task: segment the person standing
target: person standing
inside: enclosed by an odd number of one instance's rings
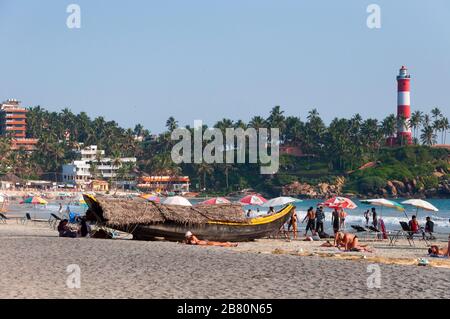
[[[305,236],[307,236],[308,231],[310,230],[313,236],[315,233],[315,227],[316,215],[314,210],[313,207],[310,207],[307,212],[307,214],[303,220],[302,223],[304,223],[306,219],[307,220],[308,220],[305,232]]]
[[[335,208],[332,214],[332,225],[334,233],[335,234],[337,234],[339,231],[340,222],[339,219],[339,211]]]
[[[340,222],[340,230],[345,230],[345,221],[347,214],[342,208],[341,208],[339,212]]]
[[[288,226],[288,234],[292,226],[293,238],[296,239],[297,239],[298,232],[298,228],[297,224],[298,218],[296,213],[295,210],[294,210]]]
[[[324,228],[325,214],[323,211],[323,206],[319,206],[317,210],[316,211],[316,233],[320,234],[324,233]]]
[[[371,211],[372,213],[372,220],[373,228],[374,226],[377,230],[378,228],[378,220],[377,213],[375,207],[372,207]]]
[[[370,225],[369,224],[370,215],[370,211],[368,208],[364,214],[364,217],[366,221],[366,226]]]

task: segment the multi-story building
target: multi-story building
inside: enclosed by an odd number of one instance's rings
[[[118,163],[110,157],[104,157],[106,151],[102,150],[99,150],[96,145],[91,145],[79,151],[81,159],[74,161],[70,164],[63,165],[62,170],[62,181],[65,183],[82,186],[88,185],[95,179],[101,178],[109,180],[117,178],[119,169],[121,168],[123,164],[128,163],[135,165],[137,160],[133,157],[119,159]]]
[[[168,192],[182,193],[189,192],[190,182],[190,178],[187,176],[146,176],[140,178],[137,187],[145,191],[149,191],[161,193]]]
[[[27,109],[20,105],[20,101],[14,99],[10,99],[0,104],[0,136],[8,136],[12,138],[12,150],[22,149],[29,150],[34,150],[37,143],[37,139],[26,138],[26,125]]]

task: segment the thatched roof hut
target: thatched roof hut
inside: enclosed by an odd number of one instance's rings
[[[127,199],[119,199],[107,197],[96,197],[97,203],[85,195],[85,199],[90,208],[88,215],[88,219],[96,219],[107,224],[117,226],[121,226],[137,224],[151,224],[168,222],[172,222],[180,224],[204,224],[211,221],[245,222],[246,220],[241,204],[202,205],[190,207],[186,206],[180,206],[164,205],[139,198]],[[94,216],[90,216],[92,212]]]

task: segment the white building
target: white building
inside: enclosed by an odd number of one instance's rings
[[[62,170],[62,179],[65,184],[84,185],[89,184],[92,180],[97,178],[110,179],[117,177],[117,173],[124,163],[130,163],[135,164],[137,160],[133,157],[127,158],[120,158],[120,164],[118,163],[113,164],[113,159],[108,157],[104,157],[106,151],[102,150],[98,150],[96,144],[83,149],[79,152],[81,156],[81,160],[74,161],[70,164],[63,165]]]

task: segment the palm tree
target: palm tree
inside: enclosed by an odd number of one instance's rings
[[[211,175],[213,172],[213,168],[211,165],[204,162],[201,162],[203,163],[197,165],[197,171],[200,176],[203,176],[203,188],[206,189],[206,177],[207,175]],[[199,188],[202,189],[202,187]]]
[[[410,122],[411,127],[413,130],[414,141],[417,142],[417,134],[423,119],[423,114],[421,111],[417,110],[418,111],[414,111],[411,115]]]
[[[226,184],[226,188],[228,191],[229,187],[229,172],[234,169],[234,167],[233,165],[228,163],[224,163],[223,165],[225,177]]]
[[[442,113],[440,109],[437,107],[436,107],[432,109],[431,112],[433,119],[436,120],[440,117],[441,117]]]
[[[248,126],[257,129],[255,130],[259,130],[261,128],[267,128],[268,124],[264,118],[260,116],[254,116],[250,121],[248,125]]]
[[[389,138],[394,136],[397,130],[397,119],[395,115],[393,114],[391,114],[383,120],[381,125],[381,129],[383,133],[386,138]]]
[[[178,122],[176,121],[174,117],[171,116],[166,122],[166,128],[167,128],[169,132],[173,132],[178,126]]]
[[[429,146],[431,146],[435,144],[436,142],[436,135],[432,126],[428,125],[422,128],[422,133],[420,137],[423,144]]]
[[[443,132],[443,144],[446,144],[446,141],[447,131],[450,130],[450,126],[449,119],[446,117],[445,116],[442,120],[442,124],[441,128]]]

